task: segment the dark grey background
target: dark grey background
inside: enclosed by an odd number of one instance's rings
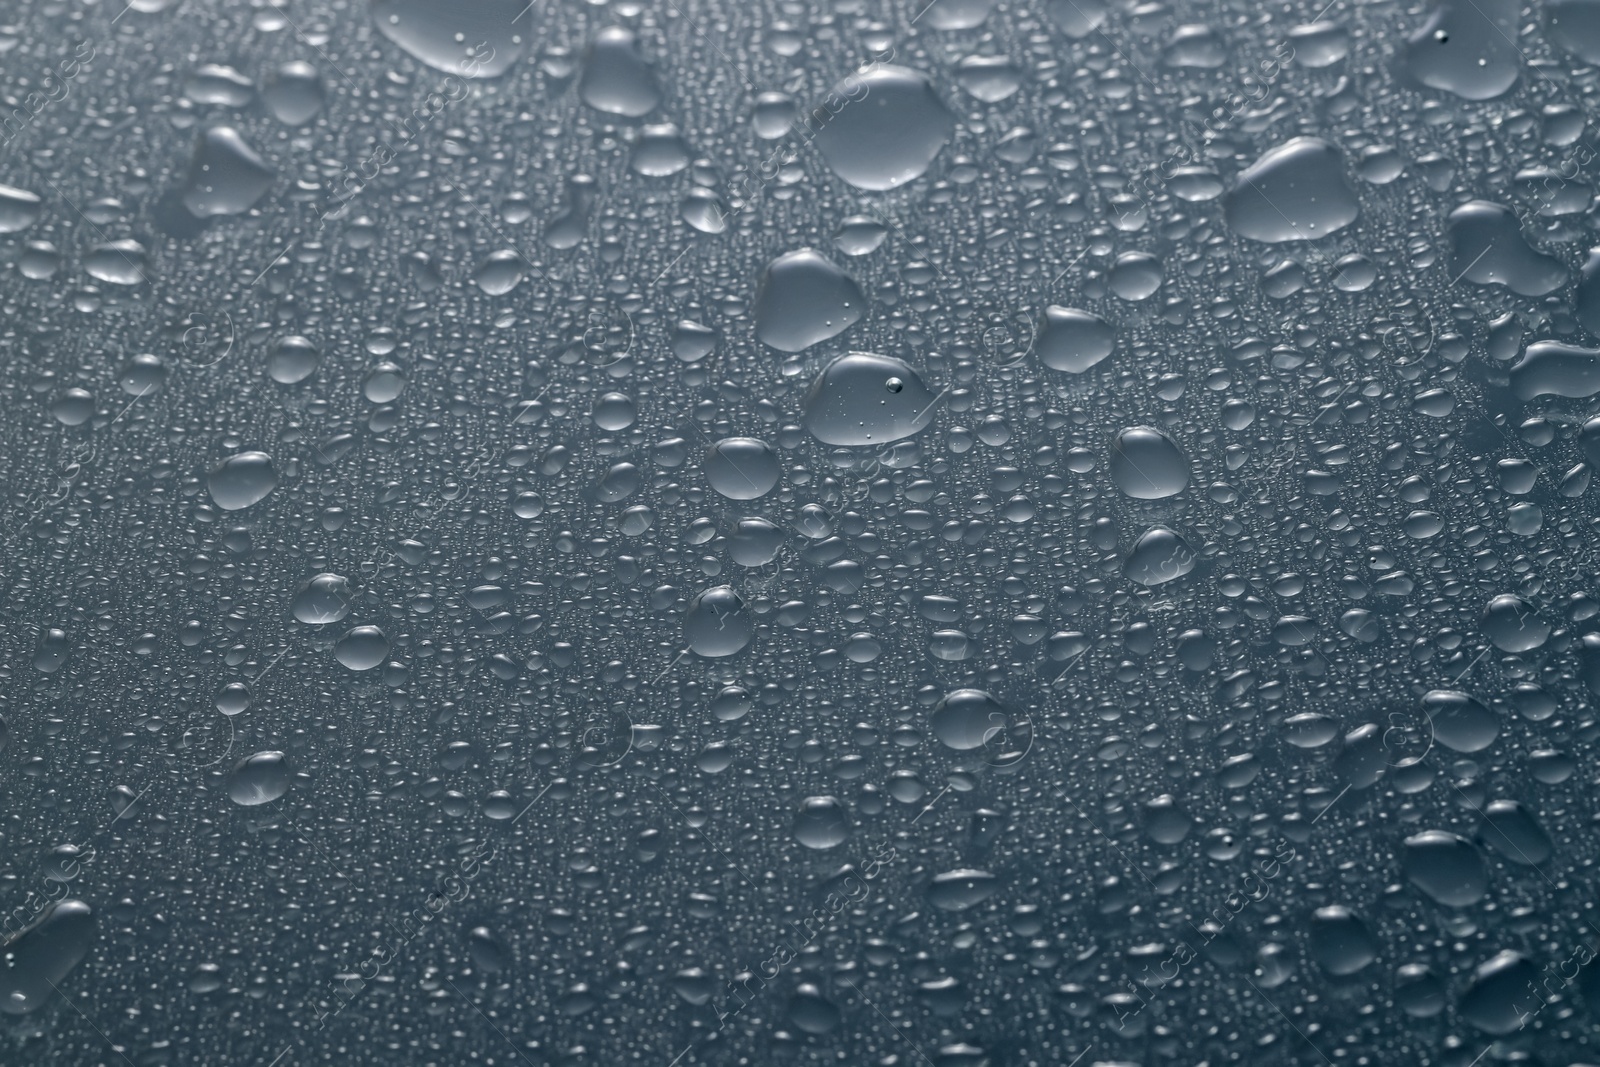
[[[1597,985],[1593,694],[1600,681],[1591,464],[1600,460],[1600,271],[1591,266],[1600,4],[1419,4],[705,3],[15,3],[0,6],[1,715],[0,1062],[20,1064],[1212,1064],[1590,1062]]]

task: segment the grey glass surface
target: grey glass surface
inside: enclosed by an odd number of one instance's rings
[[[0,1065],[852,1064],[990,1067],[1597,1063],[1600,623],[1593,471],[1600,455],[1600,221],[1595,189],[1600,0],[1281,3],[948,0],[807,2],[0,0],[0,941]]]

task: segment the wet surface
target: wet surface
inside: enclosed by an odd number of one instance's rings
[[[927,1064],[931,1066],[1365,1063],[1578,1065],[1598,1061],[1600,899],[1593,869],[1600,621],[1593,468],[1600,458],[1600,221],[1594,207],[1600,8],[1593,0],[1231,8],[1070,0],[728,4],[371,0],[346,5],[120,0],[20,7],[0,20],[0,644],[0,941],[0,1064]]]

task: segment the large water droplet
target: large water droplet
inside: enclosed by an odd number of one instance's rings
[[[1595,0],[1547,0],[1544,9],[1547,14],[1550,31],[1547,38],[1570,54],[1591,65],[1600,65],[1600,3]]]
[[[832,796],[810,796],[803,801],[794,821],[793,834],[797,841],[806,847],[817,850],[826,850],[836,847],[847,839],[851,829],[847,811],[841,801]]]
[[[96,923],[90,907],[79,899],[64,899],[46,907],[38,919],[0,947],[0,1012],[10,1015],[26,1014],[42,1008],[87,954],[95,939]]]
[[[251,102],[255,95],[255,90],[249,78],[234,68],[220,64],[202,64],[193,71],[184,83],[184,95],[190,102],[224,107],[241,108]]]
[[[1430,830],[1405,838],[1402,865],[1406,877],[1423,892],[1440,904],[1453,907],[1465,907],[1482,899],[1488,888],[1488,870],[1482,855],[1474,845],[1458,835],[1440,830]]]
[[[1458,1006],[1462,1020],[1488,1034],[1499,1036],[1513,1033],[1523,1026],[1526,1014],[1543,1006],[1543,1000],[1536,991],[1540,973],[1532,961],[1519,953],[1507,950],[1501,952],[1476,969],[1470,983],[1462,994]]]
[[[125,393],[140,397],[158,392],[165,383],[167,376],[167,368],[159,357],[153,354],[145,353],[135,355],[126,360],[119,372],[118,379],[119,386]]]
[[[320,361],[320,352],[314,343],[307,338],[295,334],[283,338],[275,345],[272,354],[268,357],[267,368],[269,376],[279,384],[295,384],[310,376],[316,369]]]
[[[1424,695],[1422,703],[1431,725],[1433,739],[1456,752],[1471,753],[1487,748],[1498,737],[1499,725],[1494,713],[1478,700],[1466,693],[1454,690],[1434,690]]]
[[[766,140],[774,140],[787,136],[798,113],[798,104],[790,94],[776,91],[764,91],[757,96],[751,117],[752,127],[757,136]]]
[[[97,244],[84,259],[85,270],[96,279],[109,284],[124,286],[140,285],[146,281],[147,251],[141,243],[132,239],[121,239]]]
[[[1006,730],[1010,717],[1004,705],[990,693],[979,689],[963,688],[947,693],[935,706],[930,715],[930,726],[935,737],[947,747],[960,751],[968,751],[980,748],[995,734]]]
[[[307,581],[296,594],[291,605],[291,613],[300,622],[313,625],[320,625],[340,621],[348,615],[354,595],[351,590],[347,579],[340,575],[326,572],[316,575]]]
[[[928,889],[928,897],[931,904],[943,911],[964,911],[986,900],[998,892],[1001,886],[999,879],[990,872],[973,868],[963,868],[940,873],[933,878]]]
[[[1082,373],[1109,357],[1115,348],[1116,334],[1114,329],[1104,318],[1085,310],[1052,305],[1047,307],[1036,338],[1035,347],[1041,361],[1052,370],[1070,373]]]
[[[1569,398],[1585,398],[1600,393],[1600,349],[1584,348],[1552,341],[1544,341],[1529,345],[1521,358],[1512,367],[1509,374],[1511,387],[1519,400],[1530,400],[1547,395]]]
[[[661,104],[661,94],[654,73],[639,50],[635,35],[624,27],[610,27],[599,32],[588,46],[578,92],[584,102],[599,111],[634,118],[645,116]]]
[[[716,586],[699,593],[690,603],[684,619],[685,637],[691,650],[697,655],[708,658],[719,658],[734,655],[749,645],[754,636],[754,625],[747,612],[744,602],[730,586]]]
[[[854,215],[842,220],[835,234],[834,245],[839,251],[848,256],[857,257],[870,254],[882,246],[889,233],[887,225],[879,219],[864,215]]]
[[[1318,239],[1339,230],[1355,221],[1359,214],[1359,201],[1345,179],[1343,154],[1329,141],[1311,137],[1297,137],[1266,152],[1240,175],[1224,201],[1228,226],[1241,236],[1268,243]]]
[[[937,399],[910,366],[898,358],[864,353],[852,353],[833,360],[814,381],[804,401],[804,425],[810,433],[823,443],[842,446],[859,446],[888,443],[914,435],[930,424]]]
[[[630,159],[630,167],[634,172],[647,177],[666,177],[680,172],[688,166],[692,158],[692,150],[676,124],[667,123],[656,125],[647,125],[641,130]]]
[[[268,79],[262,91],[263,102],[276,119],[288,126],[299,126],[308,122],[320,112],[324,104],[324,90],[317,68],[308,62],[296,60],[285,63],[278,67]]]
[[[1408,39],[1404,54],[1405,70],[1421,85],[1447,91],[1468,100],[1487,100],[1505,93],[1518,81],[1520,51],[1514,41],[1520,32],[1518,0],[1444,0]]]
[[[596,199],[595,181],[589,175],[575,175],[565,182],[562,200],[555,215],[551,217],[542,234],[543,239],[550,247],[563,250],[574,247],[586,238],[589,222],[589,218]]]
[[[863,314],[865,299],[855,280],[816,250],[807,248],[781,255],[769,264],[762,277],[753,307],[756,335],[764,343],[783,352],[796,353],[841,333],[860,320]]]
[[[473,280],[485,293],[496,296],[508,293],[520,283],[524,275],[525,260],[514,250],[499,250],[489,254],[473,273]]]
[[[819,1035],[830,1033],[838,1028],[842,1021],[842,1013],[836,1005],[824,997],[819,988],[813,983],[801,983],[790,998],[787,1007],[788,1017],[795,1027],[805,1033]]]
[[[750,500],[760,498],[775,488],[782,476],[782,467],[776,452],[769,444],[756,438],[731,437],[722,439],[707,447],[703,463],[704,472],[711,488],[723,496],[735,500]]]
[[[292,778],[287,758],[282,751],[269,750],[256,753],[242,760],[233,768],[228,787],[230,799],[240,806],[257,806],[277,800],[288,791]]]
[[[1081,39],[1098,30],[1105,22],[1109,13],[1105,0],[1046,0],[1045,11],[1052,20],[1070,38]]]
[[[1123,565],[1123,574],[1130,579],[1150,588],[1179,578],[1193,571],[1199,557],[1183,537],[1168,527],[1158,525],[1150,528],[1138,538]]]
[[[1112,442],[1109,467],[1112,479],[1120,491],[1133,499],[1150,500],[1170,497],[1179,493],[1187,486],[1190,475],[1189,460],[1171,439],[1160,430],[1149,427],[1132,427],[1119,432]]]
[[[997,103],[1015,94],[1022,86],[1022,72],[1015,63],[1005,56],[974,55],[967,57],[958,63],[955,70],[955,78],[960,87],[975,98],[985,103]]]
[[[208,477],[208,490],[217,507],[229,511],[240,510],[259,502],[272,492],[278,484],[278,476],[270,456],[260,451],[246,451],[227,458],[211,470]]]
[[[1349,30],[1334,21],[1319,20],[1293,27],[1288,36],[1293,49],[1292,55],[1295,66],[1316,69],[1326,68],[1346,58],[1351,48],[1351,35]]]
[[[274,170],[247,144],[235,129],[218,126],[203,131],[196,140],[182,197],[183,204],[192,214],[200,218],[238,214],[248,210],[268,192],[276,175]]]
[[[383,662],[390,650],[389,641],[381,629],[372,625],[355,626],[339,639],[334,648],[335,657],[342,666],[357,672],[373,669]]]
[[[1535,867],[1545,862],[1553,854],[1554,846],[1548,834],[1528,810],[1516,800],[1494,800],[1484,808],[1478,834],[1480,840],[1509,862],[1524,866]]]
[[[1378,944],[1367,925],[1347,908],[1338,904],[1318,909],[1313,913],[1308,948],[1312,960],[1325,971],[1336,976],[1350,975],[1362,970],[1376,959]]]
[[[1450,249],[1449,268],[1452,277],[1484,286],[1501,284],[1521,296],[1541,296],[1561,287],[1567,281],[1567,270],[1560,260],[1540,253],[1531,246],[1523,235],[1520,222],[1515,213],[1505,206],[1475,199],[1450,212],[1446,226]]]
[[[1543,646],[1550,633],[1552,627],[1537,615],[1532,605],[1520,596],[1503,594],[1492,598],[1485,607],[1483,615],[1483,628],[1486,635],[1500,650],[1516,653],[1525,652]]]
[[[1162,51],[1162,64],[1175,69],[1187,68],[1212,69],[1222,66],[1227,61],[1228,49],[1222,37],[1211,27],[1203,24],[1190,24],[1177,27]]]
[[[917,71],[894,65],[880,65],[852,74],[836,85],[824,104],[811,112],[810,122],[821,124],[814,141],[830,167],[845,181],[863,190],[882,191],[897,188],[922,175],[950,138],[955,122],[926,76]]]
[[[42,200],[38,195],[26,190],[6,185],[0,183],[0,233],[12,233],[24,230],[33,225],[39,219],[42,209]]]
[[[536,15],[525,0],[372,0],[371,14],[378,31],[413,57],[432,68],[469,78],[491,78],[501,75],[523,54],[527,34],[532,31]]]
[[[71,654],[72,645],[68,634],[60,628],[52,627],[45,630],[36,648],[32,662],[34,668],[41,673],[54,673],[64,666]]]
[[[935,29],[945,31],[972,29],[984,24],[997,0],[934,0],[920,18],[926,20],[926,24]]]

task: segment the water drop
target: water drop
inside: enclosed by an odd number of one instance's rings
[[[578,92],[585,103],[599,111],[631,118],[643,117],[661,105],[661,95],[654,73],[640,52],[635,34],[623,27],[610,27],[599,32],[588,46]]]
[[[1356,973],[1371,964],[1377,957],[1378,943],[1367,924],[1344,906],[1332,905],[1315,910],[1312,916],[1308,950],[1314,963],[1332,976],[1347,976]]]
[[[37,221],[42,211],[42,200],[38,195],[29,191],[0,183],[0,233],[14,233],[27,229]]]
[[[36,1011],[46,1005],[71,973],[87,955],[96,938],[96,921],[90,906],[77,899],[63,899],[47,906],[37,919],[4,943],[4,965],[0,967],[0,1012],[9,1015],[20,1015]]]
[[[849,184],[872,192],[895,189],[921,176],[949,140],[955,122],[924,74],[901,66],[878,65],[849,76],[835,86],[825,105],[812,112],[811,121],[821,124],[814,141],[831,169]]]
[[[792,833],[798,842],[808,848],[816,850],[827,850],[842,844],[850,835],[850,824],[847,812],[843,804],[834,796],[810,796],[803,801],[795,817]]]
[[[320,360],[320,352],[313,342],[303,336],[291,335],[279,340],[268,357],[267,366],[268,375],[279,384],[295,384],[304,380],[316,370]]]
[[[1115,349],[1116,335],[1114,328],[1100,316],[1085,310],[1052,305],[1047,307],[1036,338],[1035,347],[1041,361],[1050,369],[1068,373],[1083,373],[1110,356]]]
[[[1448,748],[1461,753],[1471,753],[1483,750],[1495,741],[1499,733],[1499,725],[1495,714],[1479,701],[1466,693],[1454,690],[1433,690],[1423,696],[1422,704],[1431,725],[1433,739]]]
[[[525,263],[517,252],[510,250],[499,250],[489,254],[473,273],[473,282],[487,294],[495,296],[503,295],[514,289],[523,280]]]
[[[821,442],[833,445],[860,446],[889,443],[915,435],[930,424],[938,398],[927,388],[915,370],[897,358],[865,353],[851,353],[831,361],[810,387],[804,401],[803,426]]]
[[[1499,953],[1476,969],[1460,998],[1458,1006],[1462,1020],[1487,1034],[1499,1036],[1512,1034],[1523,1027],[1526,1014],[1543,1006],[1543,1000],[1537,993],[1540,972],[1533,962],[1518,952],[1507,950]]]
[[[1430,830],[1405,838],[1402,867],[1406,877],[1423,892],[1438,903],[1451,907],[1465,907],[1480,901],[1488,889],[1488,869],[1479,850],[1465,839],[1455,834],[1440,830]]]
[[[1190,474],[1189,460],[1167,434],[1151,427],[1133,427],[1120,431],[1113,440],[1110,453],[1109,469],[1112,480],[1119,490],[1133,499],[1148,500],[1161,499],[1177,495],[1188,485]]]
[[[685,637],[693,653],[706,658],[719,658],[734,655],[748,646],[754,637],[754,625],[748,614],[744,601],[730,586],[717,586],[703,591],[690,602],[684,621]]]
[[[340,621],[349,614],[354,595],[346,578],[338,574],[325,572],[315,575],[304,583],[296,594],[291,604],[291,613],[297,621],[311,625],[322,625]]]
[[[764,271],[752,309],[757,337],[764,343],[783,352],[796,353],[843,332],[860,320],[863,314],[865,299],[856,281],[814,249],[802,249],[779,256]]]
[[[1349,226],[1360,215],[1359,202],[1345,179],[1343,154],[1329,141],[1312,137],[1296,137],[1268,151],[1241,173],[1225,199],[1225,214],[1229,227],[1244,237],[1267,243],[1314,240]]]
[[[999,879],[992,873],[980,869],[962,868],[940,873],[933,878],[928,889],[928,897],[931,905],[944,911],[964,911],[990,898],[1001,888]]]
[[[938,701],[930,715],[930,726],[936,738],[947,747],[959,751],[968,751],[981,748],[997,734],[1003,734],[1012,720],[1010,712],[996,697],[984,690],[968,688],[953,690]]]
[[[293,779],[286,755],[280,751],[270,750],[255,753],[236,764],[230,777],[228,788],[230,798],[235,804],[246,807],[257,806],[275,801],[287,793]]]
[[[431,68],[467,78],[495,78],[506,72],[525,50],[525,35],[532,27],[527,0],[371,0],[371,18],[381,34],[413,57]]]
[[[84,267],[88,274],[100,281],[119,286],[137,286],[147,281],[147,251],[141,243],[132,239],[120,239],[95,245],[84,259]]]
[[[1485,633],[1494,645],[1504,651],[1516,653],[1527,652],[1542,646],[1551,632],[1551,626],[1538,617],[1532,605],[1521,597],[1509,594],[1502,594],[1492,598],[1484,608],[1482,625]]]
[[[380,665],[389,653],[390,644],[382,630],[372,625],[355,626],[339,639],[334,648],[335,659],[347,669],[358,672],[372,669]]]
[[[731,437],[722,439],[707,447],[703,462],[705,476],[712,489],[724,497],[735,500],[752,500],[764,496],[776,487],[782,476],[782,468],[775,450],[763,440],[745,437]]]
[[[1508,207],[1475,199],[1454,209],[1448,216],[1446,230],[1450,248],[1449,269],[1452,277],[1482,286],[1503,285],[1520,296],[1542,296],[1563,286],[1567,280],[1567,270],[1560,260],[1536,251],[1523,235],[1520,220]]]
[[[270,456],[260,451],[245,451],[227,458],[211,470],[208,477],[208,490],[216,506],[227,511],[241,510],[261,501],[275,489],[278,483],[278,475]]]
[[[1168,527],[1158,525],[1150,528],[1138,538],[1124,562],[1122,570],[1126,577],[1145,586],[1152,587],[1183,577],[1193,570],[1198,560],[1198,556],[1183,537]]]
[[[1518,81],[1521,51],[1514,42],[1521,31],[1519,16],[1521,7],[1517,0],[1443,0],[1430,14],[1426,22],[1409,37],[1403,54],[1405,70],[1416,82],[1429,88],[1441,89],[1471,101],[1489,100],[1505,93]]]
[[[267,80],[262,93],[263,102],[277,120],[291,127],[305,125],[323,109],[325,91],[316,67],[305,61],[296,60],[282,63]]]
[[[182,197],[183,205],[195,216],[201,218],[239,214],[248,210],[266,194],[276,177],[275,172],[235,129],[220,126],[204,130],[196,140]]]

